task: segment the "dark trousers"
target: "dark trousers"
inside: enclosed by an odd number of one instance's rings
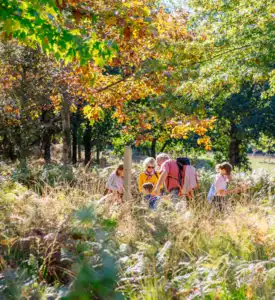
[[[223,196],[214,196],[213,200],[212,201],[212,202],[214,206],[218,211],[223,212],[225,209],[225,197]]]

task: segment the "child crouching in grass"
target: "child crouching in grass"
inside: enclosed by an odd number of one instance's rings
[[[225,209],[226,205],[226,201],[225,196],[233,192],[234,191],[229,191],[227,190],[227,186],[231,179],[232,167],[230,163],[224,162],[224,163],[217,165],[216,168],[217,173],[214,184],[212,185],[208,195],[208,200],[212,203],[215,208],[221,212]]]
[[[142,185],[142,190],[144,195],[144,199],[149,202],[149,208],[152,209],[156,209],[157,205],[157,200],[158,202],[159,197],[152,195],[152,193],[154,189],[154,185],[151,183],[146,183]]]
[[[227,162],[223,162],[225,163],[219,164],[216,166],[216,170],[218,174],[216,176],[215,181],[211,187],[209,192],[208,195],[208,201],[212,203],[216,209],[222,212],[224,211],[227,205],[226,202],[226,195],[241,193],[242,191],[245,187],[238,187],[229,191],[227,188],[228,183],[232,180],[232,165]]]

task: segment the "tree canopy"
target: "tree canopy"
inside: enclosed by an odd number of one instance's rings
[[[64,161],[68,162],[71,158],[71,144],[91,136],[92,132],[110,125],[117,132],[113,136],[117,145],[126,143],[149,148],[153,157],[157,149],[164,149],[174,139],[184,143],[190,137],[197,142],[198,149],[212,150],[212,145],[217,145],[217,135],[213,134],[219,124],[233,120],[249,141],[263,134],[272,135],[274,108],[274,22],[274,6],[272,1],[239,0],[234,2],[189,0],[187,7],[173,7],[166,2],[147,0],[127,2],[122,0],[106,1],[58,1],[35,1],[3,0],[0,5],[1,59],[1,123],[10,126],[2,130],[2,141],[15,132],[35,132],[26,144],[27,149],[43,131],[43,140],[51,140],[52,135],[63,134]],[[13,151],[23,154],[21,138],[13,141]],[[92,144],[91,140],[85,147],[88,159]],[[245,86],[250,86],[253,91],[258,87],[257,94],[249,92]],[[49,118],[55,120],[46,126],[43,122]],[[119,143],[117,133],[119,127],[121,134]],[[228,144],[224,153],[230,153]]]

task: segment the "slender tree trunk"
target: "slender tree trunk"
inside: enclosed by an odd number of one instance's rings
[[[75,164],[77,163],[77,133],[73,132],[72,148],[72,163]]]
[[[96,162],[99,166],[100,160],[100,147],[97,141],[96,148]]]
[[[51,118],[53,117],[51,113],[47,111],[45,111],[42,113],[41,120],[43,122],[44,132],[43,130],[42,142],[43,156],[46,164],[51,162],[51,143],[53,131],[51,123]]]
[[[26,88],[26,77],[27,71],[25,67],[22,68],[21,79],[21,87],[20,108],[20,124],[21,122],[20,131],[20,145],[19,149],[20,153],[19,152],[20,166],[22,168],[26,168],[27,166],[27,139],[26,135],[27,131],[27,123],[25,110],[25,106],[27,101]]]
[[[50,130],[46,130],[48,131],[45,131],[43,138],[43,142],[44,154],[43,153],[44,159],[46,164],[51,162],[51,134]]]
[[[77,148],[78,156],[78,161],[81,161],[82,157],[81,152],[81,144],[79,139],[78,142]]]
[[[156,156],[156,147],[157,139],[155,138],[153,138],[151,145],[151,152],[150,150],[151,154],[150,152],[151,157],[155,158]]]
[[[63,136],[63,153],[62,160],[65,165],[70,163],[71,155],[71,139],[70,120],[70,102],[69,95],[66,91],[63,94],[63,107],[62,116]]]
[[[77,163],[77,141],[78,125],[77,120],[75,114],[72,119],[72,163],[75,164]]]
[[[13,161],[17,158],[16,157],[13,145],[9,138],[5,135],[4,134],[3,143],[3,152],[4,156],[12,161]]]
[[[83,137],[83,141],[85,153],[85,165],[89,163],[91,159],[91,128],[89,124],[89,122],[87,122],[85,131]]]
[[[240,151],[241,141],[238,139],[237,134],[237,129],[236,124],[232,123],[231,126],[230,133],[229,137],[230,137],[229,149],[228,153],[229,159],[230,164],[234,167],[239,165],[241,161],[240,156]]]
[[[166,140],[161,149],[160,152],[164,152],[167,146],[170,144],[171,140]]]
[[[82,135],[82,131],[80,130],[81,122],[81,111],[80,113],[81,104],[79,103],[77,107],[76,117],[77,125],[77,149],[78,157],[78,161],[81,161],[81,149]]]

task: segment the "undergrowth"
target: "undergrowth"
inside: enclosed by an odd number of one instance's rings
[[[105,181],[112,168],[101,171],[72,170],[70,180],[64,180],[62,171],[52,183],[37,175],[31,188],[22,183],[25,181],[11,175],[0,183],[0,299],[154,299],[271,299],[275,297],[275,243],[274,178],[266,173],[236,175],[236,183],[245,182],[251,187],[242,195],[228,199],[227,211],[223,214],[216,213],[206,199],[206,194],[214,175],[206,171],[200,170],[200,179],[201,187],[194,200],[185,205],[172,203],[168,198],[164,198],[156,211],[150,211],[145,203],[135,194],[136,186],[133,185],[133,199],[129,202],[121,205],[99,204]],[[35,182],[40,186],[36,190]],[[133,183],[136,179],[134,174]]]

